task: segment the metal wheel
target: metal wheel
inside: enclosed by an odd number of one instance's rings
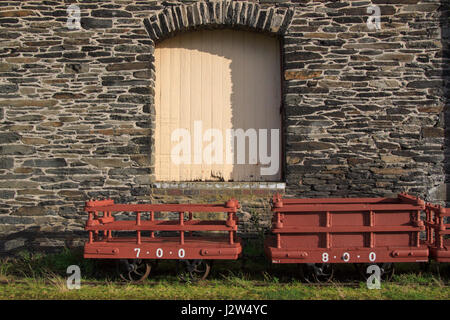
[[[206,260],[198,259],[193,260],[181,260],[180,263],[184,265],[182,271],[179,275],[180,279],[184,281],[194,281],[205,280],[210,273],[211,265],[210,261]]]
[[[435,261],[431,262],[430,261],[428,271],[434,275],[437,276],[438,279],[441,279],[442,276],[445,276],[449,274],[450,270],[449,264],[440,263]]]
[[[387,281],[391,280],[394,274],[395,269],[393,263],[377,263],[379,264],[374,264],[377,265],[380,269],[380,276],[381,280]],[[370,274],[367,274],[367,268],[372,264],[355,264],[358,269],[362,277],[366,280],[370,277]]]
[[[334,264],[322,263],[308,263],[303,265],[302,269],[303,275],[304,280],[310,283],[314,282],[317,283],[325,283],[330,281],[333,279],[334,271]]]
[[[138,259],[126,259],[118,261],[117,267],[119,275],[122,280],[133,283],[143,282],[149,275],[151,270],[151,265],[149,261]]]
[[[419,264],[419,268],[421,273],[426,273],[430,272],[431,268],[430,266],[430,262],[420,262]]]

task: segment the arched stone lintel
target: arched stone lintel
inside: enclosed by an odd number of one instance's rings
[[[280,36],[284,35],[290,24],[294,13],[294,9],[289,7],[280,7],[272,6],[266,7],[254,2],[240,1],[228,1],[221,0],[217,1],[200,1],[193,4],[186,5],[182,4],[169,7],[162,10],[158,13],[148,18],[144,19],[144,25],[150,37],[155,43],[171,36],[179,32],[204,28],[230,28],[252,30]]]

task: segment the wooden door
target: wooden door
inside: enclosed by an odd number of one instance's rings
[[[156,79],[155,88],[156,121],[155,138],[155,167],[157,181],[279,181],[281,177],[281,125],[280,102],[281,96],[280,81],[280,54],[279,41],[275,38],[265,35],[251,32],[228,30],[207,30],[185,33],[166,40],[157,45],[155,52]],[[262,163],[260,155],[261,138],[265,133],[267,129],[266,135],[268,155],[272,149],[276,151],[271,162],[278,156],[278,170],[272,165],[272,172],[262,174],[261,168],[269,167],[266,160],[266,164]],[[239,149],[237,138],[229,144],[231,134],[236,134],[238,129],[250,136],[245,143],[245,161],[238,163],[237,157]],[[180,148],[180,141],[187,147],[186,138],[180,137],[187,132],[190,136],[190,148]],[[174,150],[183,155],[182,161],[174,161],[173,154]],[[190,156],[186,157],[186,150],[190,150]],[[278,138],[274,131],[278,129]]]

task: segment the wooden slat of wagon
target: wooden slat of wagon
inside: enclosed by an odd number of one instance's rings
[[[184,221],[184,225],[180,225],[179,222],[174,220],[170,221],[141,221],[140,225],[137,225],[135,220],[129,221],[117,221],[101,225],[87,226],[85,230],[102,230],[125,231],[231,231],[237,228],[235,228],[226,226],[226,221],[220,220],[210,220],[206,221],[202,220],[198,220]]]
[[[206,246],[213,245],[218,248],[230,248],[228,237],[224,236],[203,236],[201,237],[186,237],[184,247],[193,247]],[[142,236],[142,243],[168,244],[179,245],[179,237],[171,236],[154,238]],[[134,244],[136,238],[130,237],[114,237],[116,238],[106,239],[103,241],[99,241],[95,244],[104,245],[119,243],[117,244],[123,243],[125,244],[130,243]],[[236,243],[231,247],[236,247],[240,246],[240,243]]]
[[[272,232],[275,233],[328,233],[350,233],[373,232],[379,232],[377,233],[386,232],[386,233],[393,232],[409,232],[420,231],[420,227],[408,226],[346,226],[324,227],[316,227],[284,227],[280,229],[273,229]]]
[[[443,212],[440,212],[440,217],[449,217],[450,215],[450,208],[444,208]]]
[[[286,213],[311,212],[347,212],[370,211],[403,211],[410,210],[414,211],[421,210],[421,206],[414,205],[410,204],[307,204],[299,205],[295,204],[293,205],[287,205],[280,208],[273,208],[272,211]]]
[[[338,204],[343,203],[390,203],[398,201],[398,198],[315,198],[297,199],[283,198],[282,200],[283,204],[329,204],[334,203]]]
[[[128,212],[152,212],[150,211],[159,212],[235,212],[238,210],[234,207],[227,207],[223,205],[212,204],[208,205],[200,204],[188,204],[190,205],[182,204],[113,204],[115,205],[103,206],[98,206],[86,207],[84,211],[113,212],[117,212],[121,211]]]

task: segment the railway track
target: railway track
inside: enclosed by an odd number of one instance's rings
[[[132,283],[121,281],[107,282],[109,281],[82,281],[82,285],[92,287],[112,284],[116,286],[127,286],[131,285],[141,287],[151,287],[159,285],[161,283],[158,281],[152,281],[148,280],[141,282],[136,283]],[[355,288],[359,288],[361,281],[353,281],[349,282],[338,282],[316,283],[311,283],[303,282],[302,285],[310,287],[315,287],[319,288],[324,287],[338,287]],[[0,285],[28,284],[31,281],[22,279],[10,279],[6,280],[0,280]],[[255,287],[267,287],[275,285],[273,283],[258,281],[256,281],[251,284]],[[35,280],[50,286],[55,285],[55,281],[56,282],[61,280],[49,280],[37,279]],[[210,280],[204,280],[198,283],[203,286],[214,285]],[[450,281],[446,281],[441,283],[441,285],[444,289],[450,287]],[[287,286],[291,284],[287,282],[285,283],[275,283],[279,286]],[[388,284],[393,284],[402,285],[402,282],[389,281]],[[416,284],[419,286],[430,286],[435,284],[428,283],[430,284]]]

